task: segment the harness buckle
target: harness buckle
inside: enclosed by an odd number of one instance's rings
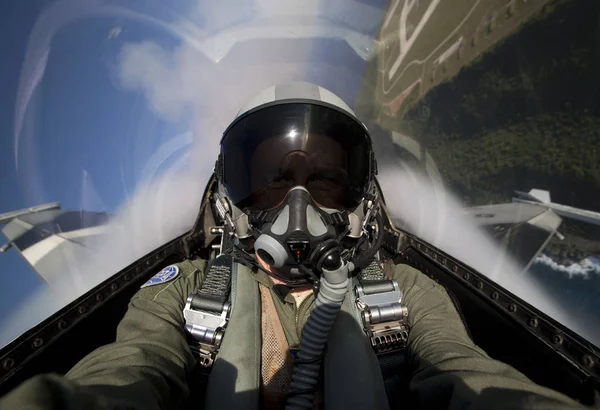
[[[408,318],[408,309],[402,303],[403,294],[396,280],[382,282],[371,284],[356,284],[355,293],[357,297],[356,304],[361,313],[364,329],[371,342],[373,348],[377,354],[407,349],[409,329]]]
[[[224,303],[221,313],[214,313],[203,310],[193,309],[192,306],[193,299],[201,297],[197,294],[193,293],[188,296],[183,312],[185,323],[185,328],[190,340],[189,344],[192,352],[200,357],[200,365],[206,369],[210,369],[219,350],[220,346],[229,318],[231,304],[228,302]]]

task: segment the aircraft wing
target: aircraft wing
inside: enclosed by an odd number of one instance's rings
[[[92,244],[108,230],[107,222],[109,217],[106,213],[94,212],[61,210],[58,204],[51,206],[42,206],[11,212],[0,216],[0,220],[4,225],[2,232],[9,242],[0,249],[3,253],[11,247],[18,251],[43,280],[50,285],[66,274],[74,274],[73,269],[82,258],[93,257]]]
[[[527,270],[533,261],[542,251],[560,226],[562,220],[551,208],[525,203],[504,203],[492,205],[472,207],[466,210],[475,220],[479,226],[490,234],[506,247],[506,251],[523,267],[523,271]]]

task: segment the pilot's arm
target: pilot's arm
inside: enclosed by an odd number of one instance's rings
[[[459,315],[444,288],[420,272],[406,265],[396,265],[394,269],[394,276],[404,293],[404,300],[408,309],[411,329],[409,337],[409,360],[413,368],[413,376],[409,388],[416,396],[421,408],[434,409],[481,409],[485,410],[500,409],[560,409],[587,408],[564,395],[536,384],[512,367],[499,361],[492,359],[471,341]]]
[[[127,312],[117,328],[116,341],[91,352],[69,371],[66,376],[52,375],[39,375],[25,382],[0,400],[0,409],[141,409],[145,410],[178,408],[189,393],[187,381],[196,363],[187,345],[184,330],[184,320],[182,312],[188,294],[197,288],[205,263],[198,260],[193,262],[187,261],[180,264],[178,276],[171,281],[142,288],[132,299]]]

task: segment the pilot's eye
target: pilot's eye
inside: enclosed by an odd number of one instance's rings
[[[344,186],[335,180],[323,178],[320,178],[309,181],[307,189],[308,188],[310,192],[319,191],[325,192],[326,191],[332,191],[341,189]]]
[[[293,179],[283,175],[284,176],[279,176],[274,179],[268,186],[269,189],[282,189],[286,188],[291,187],[292,183],[293,183]]]
[[[334,190],[342,188],[345,186],[343,175],[337,173],[331,172],[322,172],[317,174],[313,174],[309,179],[308,183],[309,189],[320,190]]]

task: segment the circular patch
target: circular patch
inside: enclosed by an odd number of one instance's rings
[[[159,284],[168,282],[174,279],[178,276],[179,272],[179,268],[175,265],[171,265],[164,268],[145,283],[140,287],[142,288]]]

